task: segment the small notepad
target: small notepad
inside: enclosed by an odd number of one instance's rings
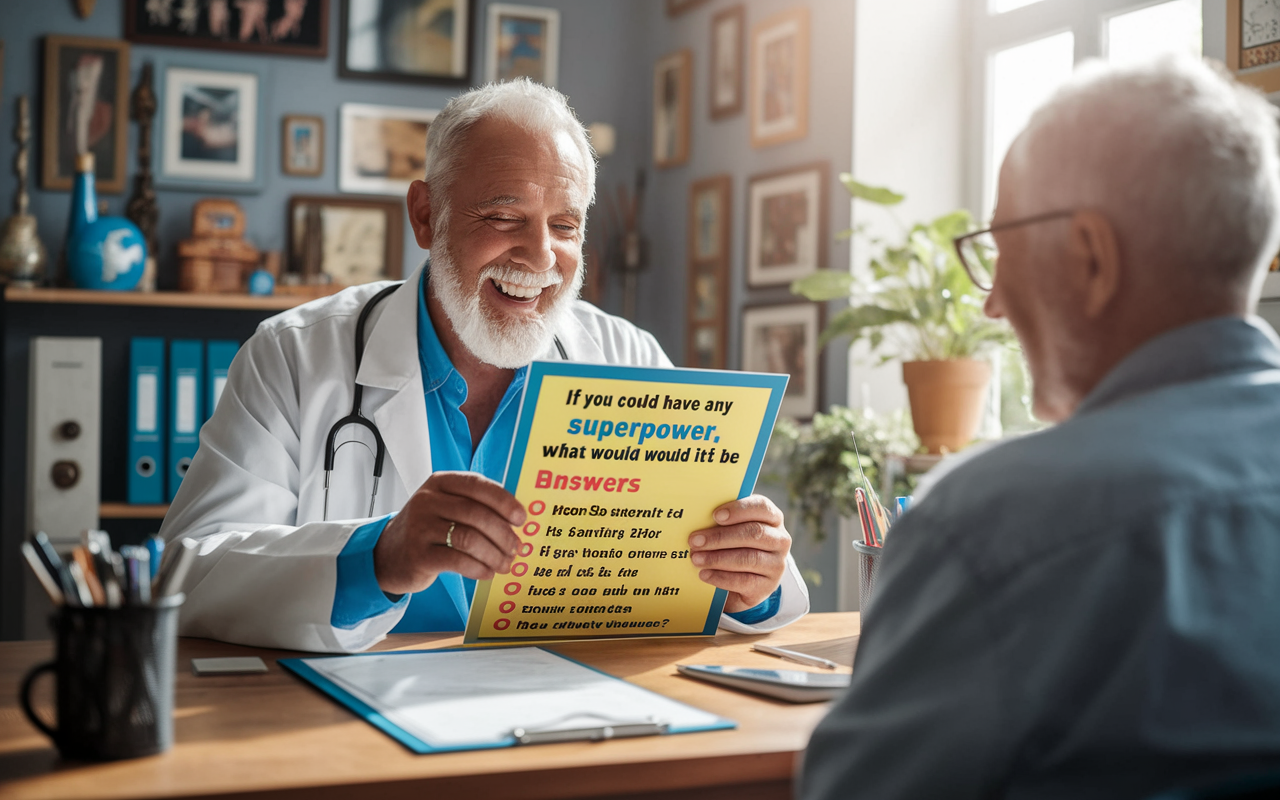
[[[268,671],[267,664],[259,657],[224,657],[222,658],[191,658],[192,669],[195,675],[199,676],[264,673]]]

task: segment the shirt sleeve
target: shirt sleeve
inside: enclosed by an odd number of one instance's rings
[[[337,558],[337,575],[335,593],[330,623],[337,628],[352,629],[365,620],[385,613],[398,605],[409,603],[408,595],[402,595],[394,601],[379,586],[374,569],[373,552],[381,534],[393,515],[389,515],[356,528]]]
[[[726,613],[729,617],[744,624],[751,625],[757,624],[772,618],[776,615],[781,603],[781,586],[779,586],[766,600],[754,607],[738,612]]]

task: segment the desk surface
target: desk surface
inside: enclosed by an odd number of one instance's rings
[[[48,740],[26,721],[16,700],[20,681],[29,668],[51,657],[50,642],[0,643],[0,798],[192,798],[199,797],[280,798],[376,797],[383,798],[579,798],[621,796],[632,798],[788,797],[795,759],[829,704],[792,705],[681,677],[673,667],[678,662],[807,669],[749,650],[755,641],[784,646],[857,634],[857,613],[813,614],[774,634],[750,636],[722,633],[712,638],[580,642],[555,645],[552,649],[639,685],[738,722],[737,730],[650,737],[595,743],[570,743],[418,756],[279,667],[273,660],[297,653],[254,649],[198,639],[181,639],[178,653],[174,748],[160,756],[100,764],[61,762]],[[190,672],[190,657],[261,655],[270,667],[267,674],[197,678]],[[461,636],[396,635],[373,649],[386,650],[457,646]],[[51,679],[40,679],[47,718],[52,716]]]

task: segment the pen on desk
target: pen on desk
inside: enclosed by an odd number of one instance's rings
[[[839,666],[836,662],[823,658],[781,648],[758,643],[753,645],[753,650],[805,665],[821,667],[827,669],[835,669]]]
[[[148,551],[150,556],[150,579],[153,580],[158,573],[163,554],[165,544],[164,539],[157,534],[153,534],[145,540],[144,545]]]
[[[80,576],[79,581],[83,581],[91,598],[91,602],[85,605],[106,606],[106,596],[102,584],[97,575],[93,557],[88,547],[82,545],[75,548],[72,552],[72,564],[79,568]]]

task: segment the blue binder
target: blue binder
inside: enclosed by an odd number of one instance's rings
[[[207,342],[206,362],[207,366],[206,379],[206,398],[204,420],[212,417],[225,384],[231,363],[239,348],[238,342],[232,341],[212,340]]]
[[[135,337],[130,340],[130,378],[129,411],[130,436],[128,446],[127,487],[127,499],[130,504],[159,504],[164,502],[164,476],[163,472],[165,425],[165,389],[164,339],[160,338]]]
[[[203,420],[202,411],[204,397],[202,393],[204,344],[201,340],[172,340],[170,344],[169,432],[167,482],[167,494],[169,502],[174,498],[198,447],[199,428]]]

